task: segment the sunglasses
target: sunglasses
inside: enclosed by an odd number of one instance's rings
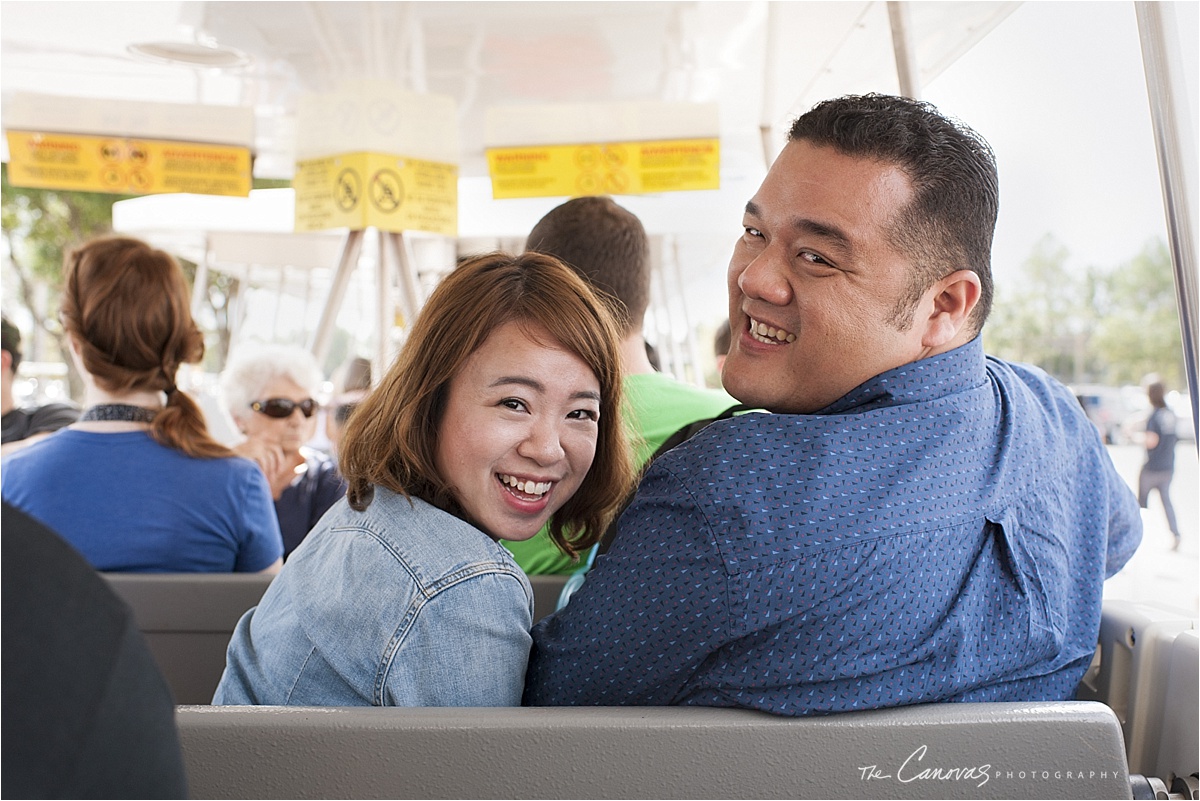
[[[311,418],[320,405],[311,397],[298,402],[284,398],[271,398],[265,400],[251,402],[250,408],[269,417],[281,419],[290,417],[295,409],[299,408],[305,418]]]

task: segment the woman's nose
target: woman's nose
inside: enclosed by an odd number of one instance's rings
[[[561,443],[561,435],[558,424],[547,420],[534,423],[530,428],[527,435],[518,447],[518,451],[521,455],[531,459],[542,465],[552,464],[562,459],[566,455]]]

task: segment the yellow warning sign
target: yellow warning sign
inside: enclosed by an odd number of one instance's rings
[[[390,232],[421,230],[451,236],[457,236],[457,165],[379,153],[357,152],[297,162],[293,185],[296,193],[295,226],[296,231],[314,231],[345,227],[356,229],[371,227]]]
[[[493,148],[486,150],[495,199],[608,194],[639,194],[719,188],[719,139],[689,139],[614,143]]]
[[[124,194],[190,193],[247,197],[252,184],[250,151],[246,147],[145,139],[8,131],[9,179],[14,186]]]

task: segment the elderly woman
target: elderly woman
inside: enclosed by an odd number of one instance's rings
[[[269,481],[284,545],[284,559],[294,550],[324,514],[345,493],[345,486],[331,458],[305,445],[314,435],[319,405],[315,399],[323,379],[321,371],[311,353],[297,346],[268,345],[248,348],[235,354],[221,377],[222,396],[233,421],[246,439],[234,448],[236,453],[256,461]]]

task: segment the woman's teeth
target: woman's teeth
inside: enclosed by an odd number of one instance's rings
[[[550,482],[544,482],[524,481],[510,475],[499,475],[501,482],[524,494],[541,496],[548,492],[552,485]]]
[[[772,327],[750,318],[750,332],[756,340],[767,344],[790,343],[796,341],[796,336],[790,332]]]

